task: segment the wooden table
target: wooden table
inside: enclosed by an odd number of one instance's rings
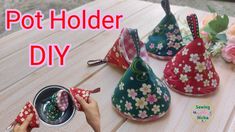
[[[24,105],[26,101],[32,101],[36,93],[45,86],[53,84],[62,85],[66,87],[77,87],[89,89],[99,87],[103,88],[100,94],[91,95],[98,101],[101,113],[102,131],[151,131],[155,132],[166,131],[168,132],[173,131],[185,132],[192,131],[228,131],[235,132],[235,66],[224,62],[221,58],[215,58],[213,61],[221,79],[220,87],[218,91],[215,95],[199,98],[183,96],[176,93],[170,90],[172,97],[172,101],[169,113],[161,119],[157,121],[148,123],[139,123],[130,121],[119,116],[112,108],[111,101],[111,97],[118,82],[124,72],[116,68],[109,65],[102,65],[94,67],[88,67],[86,63],[88,59],[103,58],[111,47],[119,35],[120,30],[104,31],[92,31],[88,30],[82,31],[52,31],[48,30],[40,31],[35,30],[27,31],[22,30],[0,39],[0,125],[0,131],[2,132],[15,117]],[[101,9],[105,13],[112,13],[110,14],[121,13],[124,15],[124,19],[121,23],[123,27],[138,28],[141,39],[145,40],[148,35],[164,16],[164,12],[159,4],[155,4],[147,2],[131,0],[104,0],[100,1],[95,1],[70,11],[70,14],[75,13],[79,13],[82,9],[86,8],[89,12],[93,12],[97,9]],[[45,66],[38,68],[30,68],[28,64],[28,45],[31,43],[37,43],[45,45],[52,43],[58,43],[62,46],[68,43],[72,43],[72,48],[67,58],[66,66],[62,68],[57,66],[50,68]],[[52,131],[71,132],[80,131],[84,132],[93,130],[88,125],[85,120],[84,114],[77,111],[75,116],[70,123],[58,128],[41,125],[40,129],[36,129],[33,131]],[[195,121],[192,117],[192,108],[197,104],[210,104],[212,107],[212,118],[207,122],[203,123]],[[173,12],[178,19],[184,20],[187,14],[192,13],[197,13],[200,21],[208,13],[187,7],[171,6]],[[167,61],[162,61],[151,58],[151,65],[157,76],[162,77],[164,67]],[[46,25],[50,22],[46,20],[42,23]]]

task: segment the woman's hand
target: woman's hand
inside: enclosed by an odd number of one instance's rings
[[[86,116],[86,119],[89,125],[93,128],[95,132],[100,132],[100,115],[98,105],[96,101],[90,97],[89,96],[88,103],[82,98],[79,95],[77,96],[76,97],[78,101],[81,105],[83,109]]]
[[[30,129],[29,125],[32,119],[33,115],[31,114],[29,115],[28,115],[25,121],[20,125],[21,124],[16,124],[13,130],[15,132],[30,132],[31,131],[31,127]]]

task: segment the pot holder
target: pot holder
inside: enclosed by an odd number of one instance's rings
[[[192,33],[194,40],[186,46],[179,52],[176,55],[172,60],[168,62],[165,68],[164,73],[164,77],[166,82],[169,86],[169,87],[178,92],[182,94],[188,95],[199,96],[206,95],[216,90],[219,85],[219,77],[214,67],[210,58],[209,53],[206,49],[203,41],[200,37],[199,34],[199,30],[197,16],[194,14],[187,16],[187,18],[188,24]]]
[[[9,132],[13,130],[14,127],[17,123],[22,124],[26,119],[28,115],[33,114],[32,120],[31,121],[29,125],[30,129],[37,128],[39,128],[39,118],[37,112],[35,108],[32,104],[31,102],[27,102],[21,111],[17,116],[14,122],[12,122],[10,126],[6,129],[6,131],[10,131]]]
[[[60,111],[64,112],[67,108],[69,104],[68,99],[68,94],[65,90],[61,90],[52,95],[51,100],[52,103],[55,104]]]
[[[70,88],[69,90],[72,96],[72,98],[73,100],[77,110],[79,111],[83,111],[83,110],[79,102],[77,101],[76,96],[79,95],[81,97],[88,103],[88,99],[89,99],[91,93],[96,93],[100,92],[100,88],[97,88],[93,90],[86,90],[78,88]]]
[[[44,111],[43,111],[46,116],[46,118],[50,121],[54,121],[58,119],[62,116],[63,112],[67,109],[69,104],[68,99],[68,93],[64,90],[59,90],[58,92],[54,93],[51,97],[50,102],[48,102],[48,103],[45,107]]]
[[[118,113],[124,117],[132,120],[141,121],[150,121],[155,120],[163,116],[167,111],[169,107],[170,103],[170,94],[168,90],[166,85],[155,75],[149,65],[147,64],[141,59],[140,54],[139,40],[137,30],[134,30],[131,34],[136,46],[137,52],[137,57],[135,57],[132,63],[123,76],[119,82],[117,87],[115,89],[114,93],[112,97],[112,103],[115,109]]]
[[[55,104],[51,102],[52,103],[48,103],[46,106],[44,111],[43,111],[46,116],[46,118],[50,121],[54,121],[60,118],[61,117],[63,112],[55,105],[57,104]]]
[[[109,51],[105,58],[106,59],[90,60],[86,63],[90,66],[99,65],[99,64],[108,63],[115,65],[122,68],[123,69],[127,69],[131,63],[133,59],[136,55],[136,52],[133,40],[129,32],[134,29],[127,28],[123,28],[119,37],[116,41],[113,46]],[[144,43],[140,41],[139,43],[141,48],[140,56],[145,60],[148,61],[148,57],[146,49]]]
[[[148,38],[148,40],[146,44],[146,48],[149,54],[150,55],[159,59],[161,59],[165,60],[170,59],[183,47],[182,42],[182,38],[180,30],[177,22],[174,15],[171,13],[170,8],[169,1],[167,0],[162,0],[161,3],[162,7],[164,10],[166,14],[166,15],[161,21],[155,28],[152,33]]]

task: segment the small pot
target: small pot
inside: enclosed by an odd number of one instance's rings
[[[72,119],[74,115],[76,110],[73,103],[71,95],[69,94],[69,90],[62,86],[56,85],[49,85],[51,86],[47,86],[40,90],[36,95],[33,101],[33,103],[38,113],[40,121],[49,126],[59,126],[63,125],[67,123]],[[59,91],[61,90],[66,90],[64,91],[68,92],[68,100],[69,104],[67,109],[63,112],[60,113],[60,117],[58,119],[54,120],[53,121],[48,119],[45,111],[49,104],[50,105],[52,103],[51,100],[52,95],[53,95]]]

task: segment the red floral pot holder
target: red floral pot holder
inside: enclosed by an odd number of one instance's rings
[[[100,92],[100,88],[97,88],[93,90],[86,90],[78,88],[70,88],[69,90],[72,96],[73,102],[74,100],[74,105],[75,105],[78,111],[83,111],[83,110],[79,102],[77,101],[76,96],[79,95],[81,97],[88,103],[88,99],[89,99],[91,93],[96,93]]]
[[[33,116],[31,121],[29,125],[29,129],[38,128],[39,128],[39,119],[38,114],[35,108],[32,104],[31,102],[27,102],[21,111],[17,116],[15,120],[10,124],[6,130],[7,131],[12,131],[14,127],[17,123],[21,124],[25,121],[28,116],[28,115],[32,114]]]
[[[119,37],[116,41],[113,46],[109,51],[105,58],[106,59],[90,60],[89,60],[87,64],[90,66],[99,65],[105,63],[109,63],[114,65],[123,69],[127,69],[136,55],[137,54],[136,51],[134,44],[134,42],[130,34],[130,31],[134,29],[124,28],[123,28]],[[140,43],[140,48],[141,46],[140,56],[146,61],[148,61],[148,55],[144,44],[141,40]]]
[[[207,51],[205,47],[204,41],[200,38],[199,34],[199,30],[197,16],[194,14],[191,15],[187,17],[188,24],[192,33],[194,40],[186,46],[179,52],[176,55],[172,60],[168,62],[165,68],[164,73],[165,82],[169,85],[169,87],[178,92],[187,95],[200,96],[209,94],[213,92],[218,88],[219,84],[219,77],[214,67],[208,52]]]

